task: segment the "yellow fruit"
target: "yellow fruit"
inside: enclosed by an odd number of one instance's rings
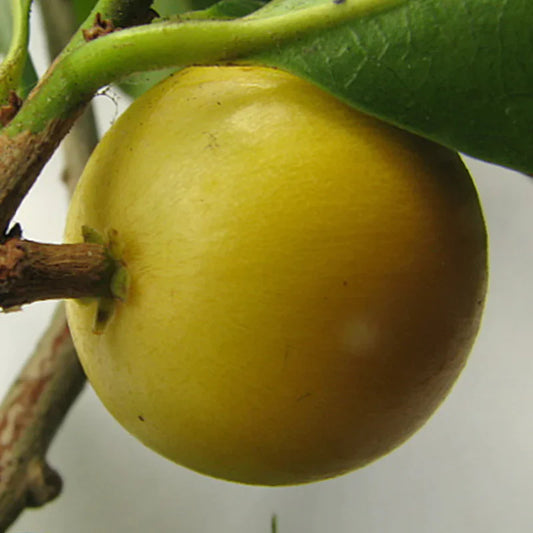
[[[475,189],[459,158],[448,150],[360,114],[314,86],[279,70],[255,67],[192,67],[166,80],[135,102],[110,130],[92,156],[72,201],[66,229],[67,242],[80,242],[83,224],[102,232],[117,230],[132,283],[127,301],[119,304],[101,336],[91,333],[97,305],[68,301],[68,318],[78,352],[89,379],[105,405],[123,426],[147,445],[175,462],[212,476],[252,484],[296,484],[335,476],[362,466],[397,447],[427,420],[451,387],[464,363],[478,329],[486,282],[486,235]]]

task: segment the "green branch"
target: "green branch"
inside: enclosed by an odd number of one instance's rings
[[[268,47],[295,39],[312,31],[326,29],[347,20],[363,16],[399,4],[403,0],[347,0],[341,4],[330,2],[281,14],[273,14],[271,7],[263,19],[263,9],[243,19],[220,21],[161,22],[122,30],[70,49],[71,53],[64,53],[46,80],[3,133],[12,136],[24,131],[41,132],[52,119],[64,119],[85,102],[100,88],[135,72],[196,64],[220,63],[234,61]]]
[[[69,67],[66,59],[87,44],[82,38],[82,34],[74,31],[74,37],[53,64],[28,97],[19,112],[17,99],[11,94],[10,106],[0,107],[2,122],[7,123],[6,127],[0,128],[0,234],[6,232],[10,221],[43,167],[80,114],[90,101],[92,94],[85,94],[76,90],[76,73],[66,85],[67,92],[50,96],[61,84],[56,82],[66,76],[65,69]],[[115,27],[126,27],[149,22],[154,16],[150,8],[152,0],[100,0],[97,10],[99,14]],[[90,16],[82,27],[90,28],[94,22]],[[64,100],[63,105],[59,104],[60,99]]]
[[[29,37],[29,17],[31,0],[12,0],[11,4],[12,32],[10,47],[0,67],[0,105],[7,102],[11,91],[18,91],[20,86],[28,56],[27,49]]]

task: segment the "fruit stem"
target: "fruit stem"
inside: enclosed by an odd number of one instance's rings
[[[49,244],[25,240],[16,235],[0,245],[0,306],[5,310],[12,310],[30,302],[42,300],[93,297],[111,297],[111,281],[115,272],[115,264],[104,245],[92,243],[68,244]]]

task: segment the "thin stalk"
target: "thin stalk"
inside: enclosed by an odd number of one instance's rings
[[[162,22],[130,28],[112,33],[78,47],[58,61],[53,70],[12,122],[1,132],[8,136],[13,136],[24,131],[41,132],[55,119],[64,120],[92,96],[101,87],[136,72],[193,64],[220,63],[234,61],[268,47],[295,39],[302,35],[335,26],[345,21],[397,5],[405,0],[347,0],[343,4],[327,3],[278,15],[262,18],[259,11],[245,18],[227,21],[212,21]]]

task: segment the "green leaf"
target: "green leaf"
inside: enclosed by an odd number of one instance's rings
[[[73,9],[76,20],[79,26],[87,19],[93,8],[96,3],[96,0],[72,0]]]
[[[393,9],[343,23],[329,30],[316,32],[282,47],[273,48],[253,57],[255,61],[282,68],[312,81],[355,107],[392,123],[475,157],[527,172],[533,172],[533,7],[530,0],[410,0]],[[295,3],[302,5],[298,0],[287,0],[269,8],[280,10]]]
[[[36,71],[30,54],[28,54],[24,67],[18,93],[20,97],[24,99],[26,97],[36,84],[38,80],[38,75]]]
[[[155,11],[162,17],[166,17],[186,12],[195,9],[194,5],[192,0],[155,0],[152,6]],[[207,7],[207,5],[201,5],[196,8],[200,9]]]
[[[11,91],[17,92],[20,96],[24,96],[29,85],[33,85],[35,73],[31,65],[27,66],[28,54],[27,50],[29,37],[29,20],[31,0],[0,0],[0,54],[4,56],[4,60],[0,65],[0,104],[7,103]]]
[[[118,85],[122,91],[123,91],[132,98],[137,98],[161,81],[177,70],[177,68],[168,68],[170,69],[165,69],[132,74],[121,81]]]

